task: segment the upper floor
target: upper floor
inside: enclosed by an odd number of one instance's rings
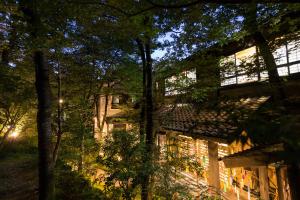
[[[236,42],[230,43],[222,48],[210,49],[192,56],[184,60],[182,65],[186,65],[180,73],[174,73],[173,75],[166,77],[164,81],[161,83],[164,95],[167,99],[176,96],[184,95],[194,89],[205,89],[210,88],[222,95],[228,94],[233,95],[232,91],[239,91],[239,94],[252,95],[258,96],[262,94],[254,94],[261,89],[268,85],[268,72],[266,66],[257,46],[250,40],[248,42],[242,45],[238,45]],[[275,60],[278,74],[284,82],[288,91],[295,89],[299,85],[297,80],[300,80],[300,45],[299,34],[290,35],[272,40],[269,45]],[[267,95],[267,88],[263,95]]]

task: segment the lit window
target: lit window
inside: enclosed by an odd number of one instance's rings
[[[279,76],[287,76],[288,74],[288,67],[279,67],[281,68],[277,68],[277,69]]]
[[[288,46],[288,50],[289,62],[292,63],[290,62],[300,61],[300,42],[298,41],[291,41],[293,42],[289,42],[287,46]]]
[[[111,108],[114,109],[115,109],[119,108],[120,102],[120,96],[116,95],[115,94],[112,98],[112,103]]]
[[[258,80],[258,76],[256,75],[242,75],[237,77],[238,79],[238,83],[246,83],[256,81]]]
[[[220,63],[221,71],[223,71],[221,75],[226,78],[227,77],[234,76],[236,72],[234,71],[236,71],[235,62],[235,55],[231,55],[231,56],[226,57],[220,60]]]
[[[119,96],[113,96],[112,103],[115,104],[119,104],[120,100],[119,101]]]
[[[285,64],[287,63],[286,50],[286,46],[284,45],[276,49],[274,53],[273,54],[276,64],[276,65],[280,65]]]
[[[113,124],[113,130],[116,131],[126,131],[126,124]]]
[[[258,79],[258,75],[256,74],[252,74],[248,75],[247,73],[251,71],[257,71],[252,69],[256,68],[255,62],[256,48],[255,46],[252,47],[248,48],[237,53],[227,57],[220,60],[221,78],[222,79],[221,84],[221,86],[229,85],[234,84],[245,83],[255,81],[259,80]]]
[[[196,80],[196,70],[190,70],[192,71],[187,71],[186,73],[186,77],[192,81],[195,82]]]
[[[291,65],[290,68],[290,73],[293,74],[291,73],[296,73],[300,72],[300,64],[299,63],[297,64]]]
[[[173,76],[165,80],[165,94],[166,96],[170,96],[180,94],[185,92],[184,88],[187,87],[196,82],[196,71],[194,68],[193,70],[185,71],[181,73],[177,76]]]
[[[232,84],[236,84],[236,77],[232,77],[234,78],[228,78],[224,80],[221,82],[221,86],[232,85]]]
[[[253,63],[254,66],[254,59],[255,59],[254,57],[256,53],[256,47],[254,46],[249,48],[236,53],[236,65],[239,66],[244,64]]]

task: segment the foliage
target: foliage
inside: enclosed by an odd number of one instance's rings
[[[101,149],[100,154],[101,156],[98,161],[103,165],[104,165],[107,173],[107,177],[105,179],[105,189],[109,196],[114,199],[122,198],[127,199],[134,199],[138,192],[138,185],[139,173],[143,166],[142,159],[145,153],[144,144],[139,142],[139,138],[136,132],[114,131],[111,136],[107,137]]]
[[[77,200],[88,199],[92,200],[101,199],[107,199],[103,193],[99,189],[93,188],[89,180],[88,180],[81,174],[76,171],[72,171],[70,166],[68,166],[62,163],[59,163],[59,164],[56,171],[56,199],[61,200]]]

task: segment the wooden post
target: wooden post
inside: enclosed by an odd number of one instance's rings
[[[259,168],[258,166],[259,174],[259,179],[260,191],[260,195],[261,199],[265,200],[269,200],[269,185],[268,174],[268,170],[267,166],[260,166]]]
[[[277,182],[278,194],[278,198],[279,200],[283,200],[285,199],[284,196],[284,191],[285,193],[284,187],[284,183],[283,170],[281,166],[276,166],[276,178]]]
[[[214,142],[208,141],[208,148],[209,164],[208,177],[208,181],[209,185],[213,187],[216,191],[215,190],[217,196],[218,195],[220,190],[220,180],[219,171],[218,152],[218,143]]]

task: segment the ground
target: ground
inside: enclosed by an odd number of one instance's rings
[[[32,200],[37,199],[38,171],[37,168],[37,153],[35,148],[31,146],[26,146],[26,148],[22,142],[20,142],[17,148],[16,143],[12,144],[6,144],[3,149],[0,150],[0,200]]]
[[[37,149],[36,138],[31,139],[25,138],[22,140],[9,141],[0,151],[0,200],[34,200],[38,199],[38,153]],[[82,200],[86,199],[90,200],[99,199],[105,199],[101,191],[96,188],[93,188],[90,183],[86,178],[75,171],[72,171],[70,167],[66,165],[60,160],[59,160],[55,170],[55,180],[56,180],[55,184],[56,200]]]

